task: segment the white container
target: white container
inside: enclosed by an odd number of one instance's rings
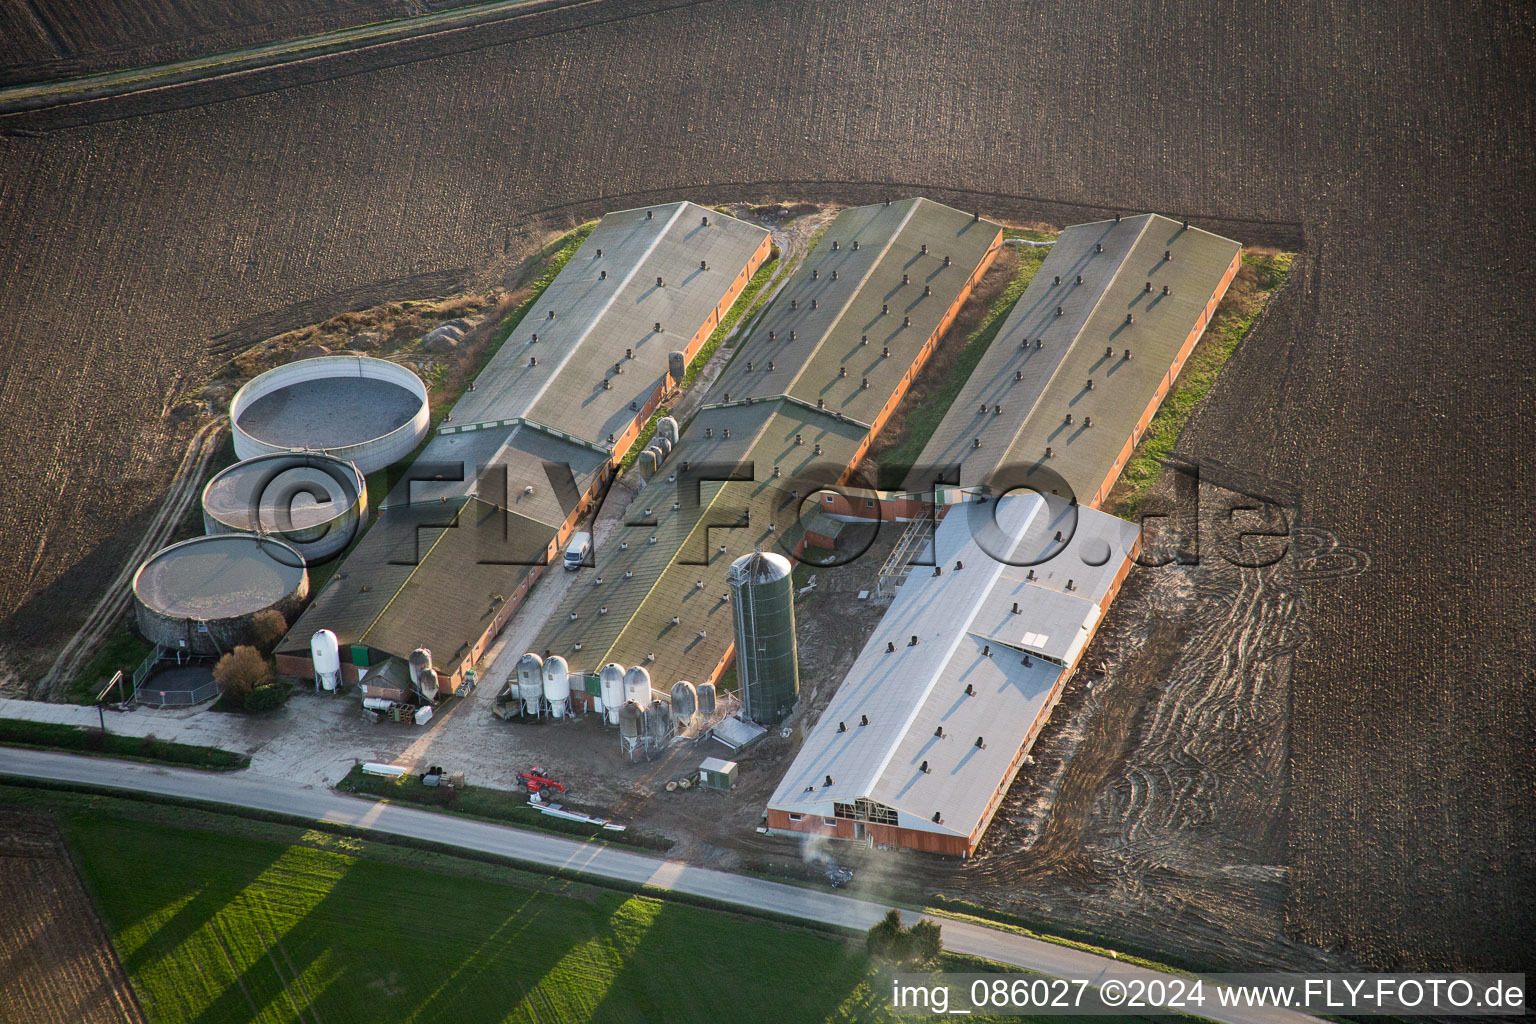
[[[313,634],[311,641],[312,658],[318,684],[326,692],[335,692],[341,681],[341,667],[338,642],[335,633],[327,629],[322,629]]]
[[[600,678],[601,699],[606,712],[608,725],[615,726],[619,724],[620,710],[626,699],[624,686],[625,672],[623,665],[610,662],[601,669]]]
[[[570,688],[567,662],[561,656],[552,656],[543,662],[542,670],[543,676],[543,695],[550,705],[552,718],[563,719],[569,706]]]

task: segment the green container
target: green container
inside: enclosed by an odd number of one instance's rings
[[[726,574],[731,593],[738,683],[744,716],[762,725],[776,725],[792,711],[798,699],[798,663],[795,630],[793,585],[790,562],[780,554],[755,551],[736,560]]]

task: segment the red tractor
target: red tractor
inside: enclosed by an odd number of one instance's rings
[[[548,790],[554,790],[563,794],[565,790],[563,784],[549,777],[544,769],[539,766],[534,766],[526,772],[518,772],[518,780],[525,784],[530,794],[538,794]]]

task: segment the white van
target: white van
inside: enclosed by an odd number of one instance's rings
[[[569,543],[564,556],[564,569],[574,571],[582,567],[592,549],[592,537],[590,533],[584,532],[578,532],[573,535]]]

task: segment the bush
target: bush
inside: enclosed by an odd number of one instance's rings
[[[81,748],[90,751],[100,751],[104,748],[107,735],[104,730],[98,727],[83,727],[81,734]]]
[[[891,908],[883,919],[870,929],[867,936],[867,948],[871,956],[898,964],[922,965],[935,960],[942,953],[941,925],[928,921],[919,921],[909,929],[903,928],[899,912]]]
[[[255,647],[242,645],[223,655],[215,665],[213,675],[223,696],[234,706],[245,707],[247,699],[254,690],[270,682],[272,677],[271,670],[265,659]]]
[[[243,706],[246,711],[257,712],[271,710],[282,706],[289,695],[288,687],[283,684],[275,682],[271,682],[254,688],[245,698]]]
[[[269,655],[277,643],[287,631],[288,624],[282,613],[275,609],[268,608],[254,615],[251,624],[251,633],[252,643],[262,655]]]
[[[901,943],[904,933],[899,911],[893,908],[887,912],[884,918],[870,929],[867,936],[867,950],[873,957],[890,958]]]

